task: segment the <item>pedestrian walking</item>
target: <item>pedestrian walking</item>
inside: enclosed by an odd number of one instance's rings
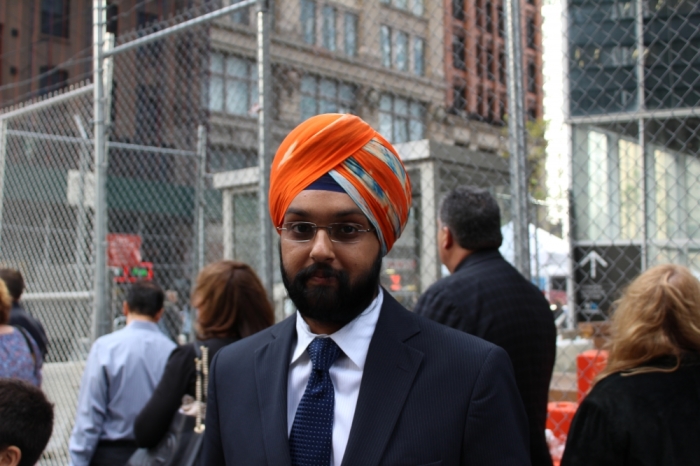
[[[20,301],[22,295],[25,289],[25,283],[22,275],[17,269],[2,268],[0,271],[0,277],[6,284],[12,299],[12,308],[10,314],[9,325],[23,328],[29,333],[38,346],[43,360],[45,361],[47,356],[49,343],[47,335],[40,321],[31,315],[25,310]]]

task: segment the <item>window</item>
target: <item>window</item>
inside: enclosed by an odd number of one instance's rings
[[[396,46],[395,67],[399,70],[404,71],[408,71],[408,43],[409,39],[407,33],[400,31],[396,32]]]
[[[534,18],[528,16],[527,23],[527,47],[534,49],[536,45],[536,38],[535,36],[536,32]]]
[[[499,81],[500,83],[505,85],[506,83],[507,70],[506,67],[506,59],[505,54],[503,50],[499,50]]]
[[[258,164],[257,152],[253,149],[247,149],[231,146],[213,146],[208,150],[207,157],[210,172],[218,172],[234,170],[252,167]]]
[[[483,29],[484,27],[485,20],[484,19],[484,14],[485,8],[483,7],[483,0],[482,1],[482,2],[475,2],[476,16],[476,24],[475,24],[478,29]]]
[[[323,113],[353,113],[355,108],[356,98],[356,90],[354,86],[349,84],[330,79],[322,78],[309,75],[304,75],[301,81],[301,119],[305,120],[315,115]]]
[[[350,13],[345,13],[344,17],[344,21],[345,55],[353,57],[357,55],[357,35],[358,19],[357,15]]]
[[[334,7],[327,5],[323,7],[322,14],[323,14],[322,33],[322,43],[323,47],[330,51],[336,51],[336,11]]]
[[[499,118],[502,122],[505,121],[506,109],[505,95],[501,94],[499,98],[498,105],[499,103]]]
[[[380,29],[380,35],[382,58],[382,65],[390,69],[392,62],[391,29],[386,25],[382,25]]]
[[[57,37],[69,38],[69,0],[41,0],[41,33]]]
[[[477,74],[480,78],[484,76],[483,55],[483,46],[480,41],[477,43],[477,47],[476,64]]]
[[[452,46],[453,44],[453,64],[454,68],[461,70],[466,70],[465,49],[465,38],[461,36],[457,35],[453,35]]]
[[[316,43],[316,3],[312,0],[302,0],[301,9],[301,20],[303,40],[305,43],[313,45]]]
[[[158,15],[156,14],[145,12],[138,12],[137,17],[137,30],[139,30],[139,36],[143,36],[148,34],[154,32],[151,27],[158,21]],[[142,45],[137,48],[137,57],[142,58],[146,58],[150,60],[157,59],[160,55],[163,42],[164,41],[161,40]]]
[[[499,36],[503,38],[504,36],[505,38],[505,22],[503,4],[499,4],[497,7],[498,32]]]
[[[161,102],[160,87],[156,85],[138,85],[136,89],[136,111],[135,140],[142,144],[159,144],[161,120]]]
[[[235,11],[230,14],[230,19],[233,23],[245,25],[249,25],[249,19],[250,15],[249,10],[246,6],[246,8],[239,10]],[[228,0],[228,5],[239,3],[243,0]]]
[[[423,139],[425,131],[425,105],[416,101],[387,94],[383,94],[380,98],[379,125],[381,134],[393,143],[400,143]]]
[[[460,20],[464,20],[465,18],[464,7],[464,0],[452,0],[452,16],[456,19]]]
[[[416,37],[414,38],[413,57],[414,58],[413,65],[413,70],[415,75],[419,76],[423,76],[425,73],[424,55],[425,43],[424,39]]]
[[[118,25],[119,9],[118,4],[114,2],[108,2],[106,8],[106,31],[115,35],[116,36],[118,29]]]
[[[46,66],[42,66],[39,71],[41,76],[39,81],[40,95],[44,95],[61,89],[66,87],[68,79],[68,72],[65,70],[57,69],[53,67]]]
[[[486,61],[487,79],[495,82],[496,78],[494,68],[494,61],[493,44],[487,44],[486,52],[486,56],[487,62]]]
[[[537,89],[536,82],[536,69],[534,61],[529,61],[528,64],[527,72],[528,92],[535,93]]]
[[[493,33],[492,4],[490,0],[486,0],[484,4],[485,12],[485,19],[486,25],[485,23],[486,31],[489,33]]]
[[[495,100],[493,94],[489,92],[488,94],[487,105],[486,114],[488,123],[489,122],[493,122],[494,120],[494,110]]]
[[[417,16],[423,16],[424,12],[424,0],[413,0],[412,5],[412,13]]]
[[[453,86],[453,104],[452,106],[454,110],[462,111],[466,109],[466,86],[461,84]]]
[[[257,68],[253,61],[234,56],[227,56],[220,53],[212,53],[210,64],[209,99],[209,109],[213,111],[222,112],[234,115],[248,115],[252,108],[258,101]]]

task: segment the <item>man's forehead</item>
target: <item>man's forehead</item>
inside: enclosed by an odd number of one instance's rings
[[[347,193],[316,190],[305,190],[298,194],[290,204],[284,215],[294,215],[306,217],[344,217],[356,215],[365,216],[362,211]]]

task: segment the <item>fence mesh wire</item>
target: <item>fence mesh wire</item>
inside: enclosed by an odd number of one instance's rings
[[[522,0],[522,8],[524,101],[527,114],[531,269],[533,281],[549,299],[560,333],[550,395],[552,446],[556,457],[574,409],[600,365],[614,301],[633,277],[651,265],[667,262],[684,263],[700,276],[700,163],[698,159],[698,102],[700,98],[700,5],[686,0]],[[420,0],[276,0],[272,6],[272,152],[292,128],[311,115],[328,112],[354,113],[367,121],[396,146],[411,176],[414,200],[408,227],[383,264],[382,284],[410,309],[425,289],[444,275],[436,248],[436,209],[441,196],[455,185],[468,184],[488,188],[501,203],[505,258],[513,260],[508,154],[504,0],[458,0],[435,2]],[[152,265],[153,279],[169,291],[170,321],[163,329],[172,337],[189,332],[188,303],[192,281],[201,265],[225,257],[246,261],[260,271],[260,229],[257,203],[258,99],[255,7],[250,7],[114,56],[109,103],[108,231],[115,243],[137,237],[141,262]],[[89,348],[93,283],[93,197],[92,96],[89,92],[4,120],[2,215],[0,263],[20,269],[28,282],[24,305],[46,325],[52,344],[45,371],[45,388],[58,407],[55,434],[42,462],[46,464],[64,464],[82,363]],[[108,26],[119,46],[229,4],[229,0],[198,3],[194,9],[125,0],[109,2]],[[125,271],[111,261],[110,300],[116,320],[128,273],[147,274],[147,268]],[[201,223],[197,221],[197,175],[200,161],[206,160]],[[277,271],[274,294],[279,318],[290,312]],[[197,151],[201,136],[206,151]]]

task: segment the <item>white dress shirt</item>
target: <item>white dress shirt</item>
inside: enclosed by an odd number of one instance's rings
[[[292,355],[288,379],[288,398],[287,402],[288,434],[290,434],[297,409],[306,388],[312,369],[312,362],[306,350],[309,344],[316,338],[331,338],[343,352],[329,370],[330,376],[334,386],[335,409],[332,436],[332,445],[331,466],[340,466],[345,452],[351,428],[358,397],[369,345],[375,329],[383,301],[383,292],[380,288],[377,296],[364,312],[332,335],[317,335],[312,332],[297,310],[296,325],[297,340]]]

